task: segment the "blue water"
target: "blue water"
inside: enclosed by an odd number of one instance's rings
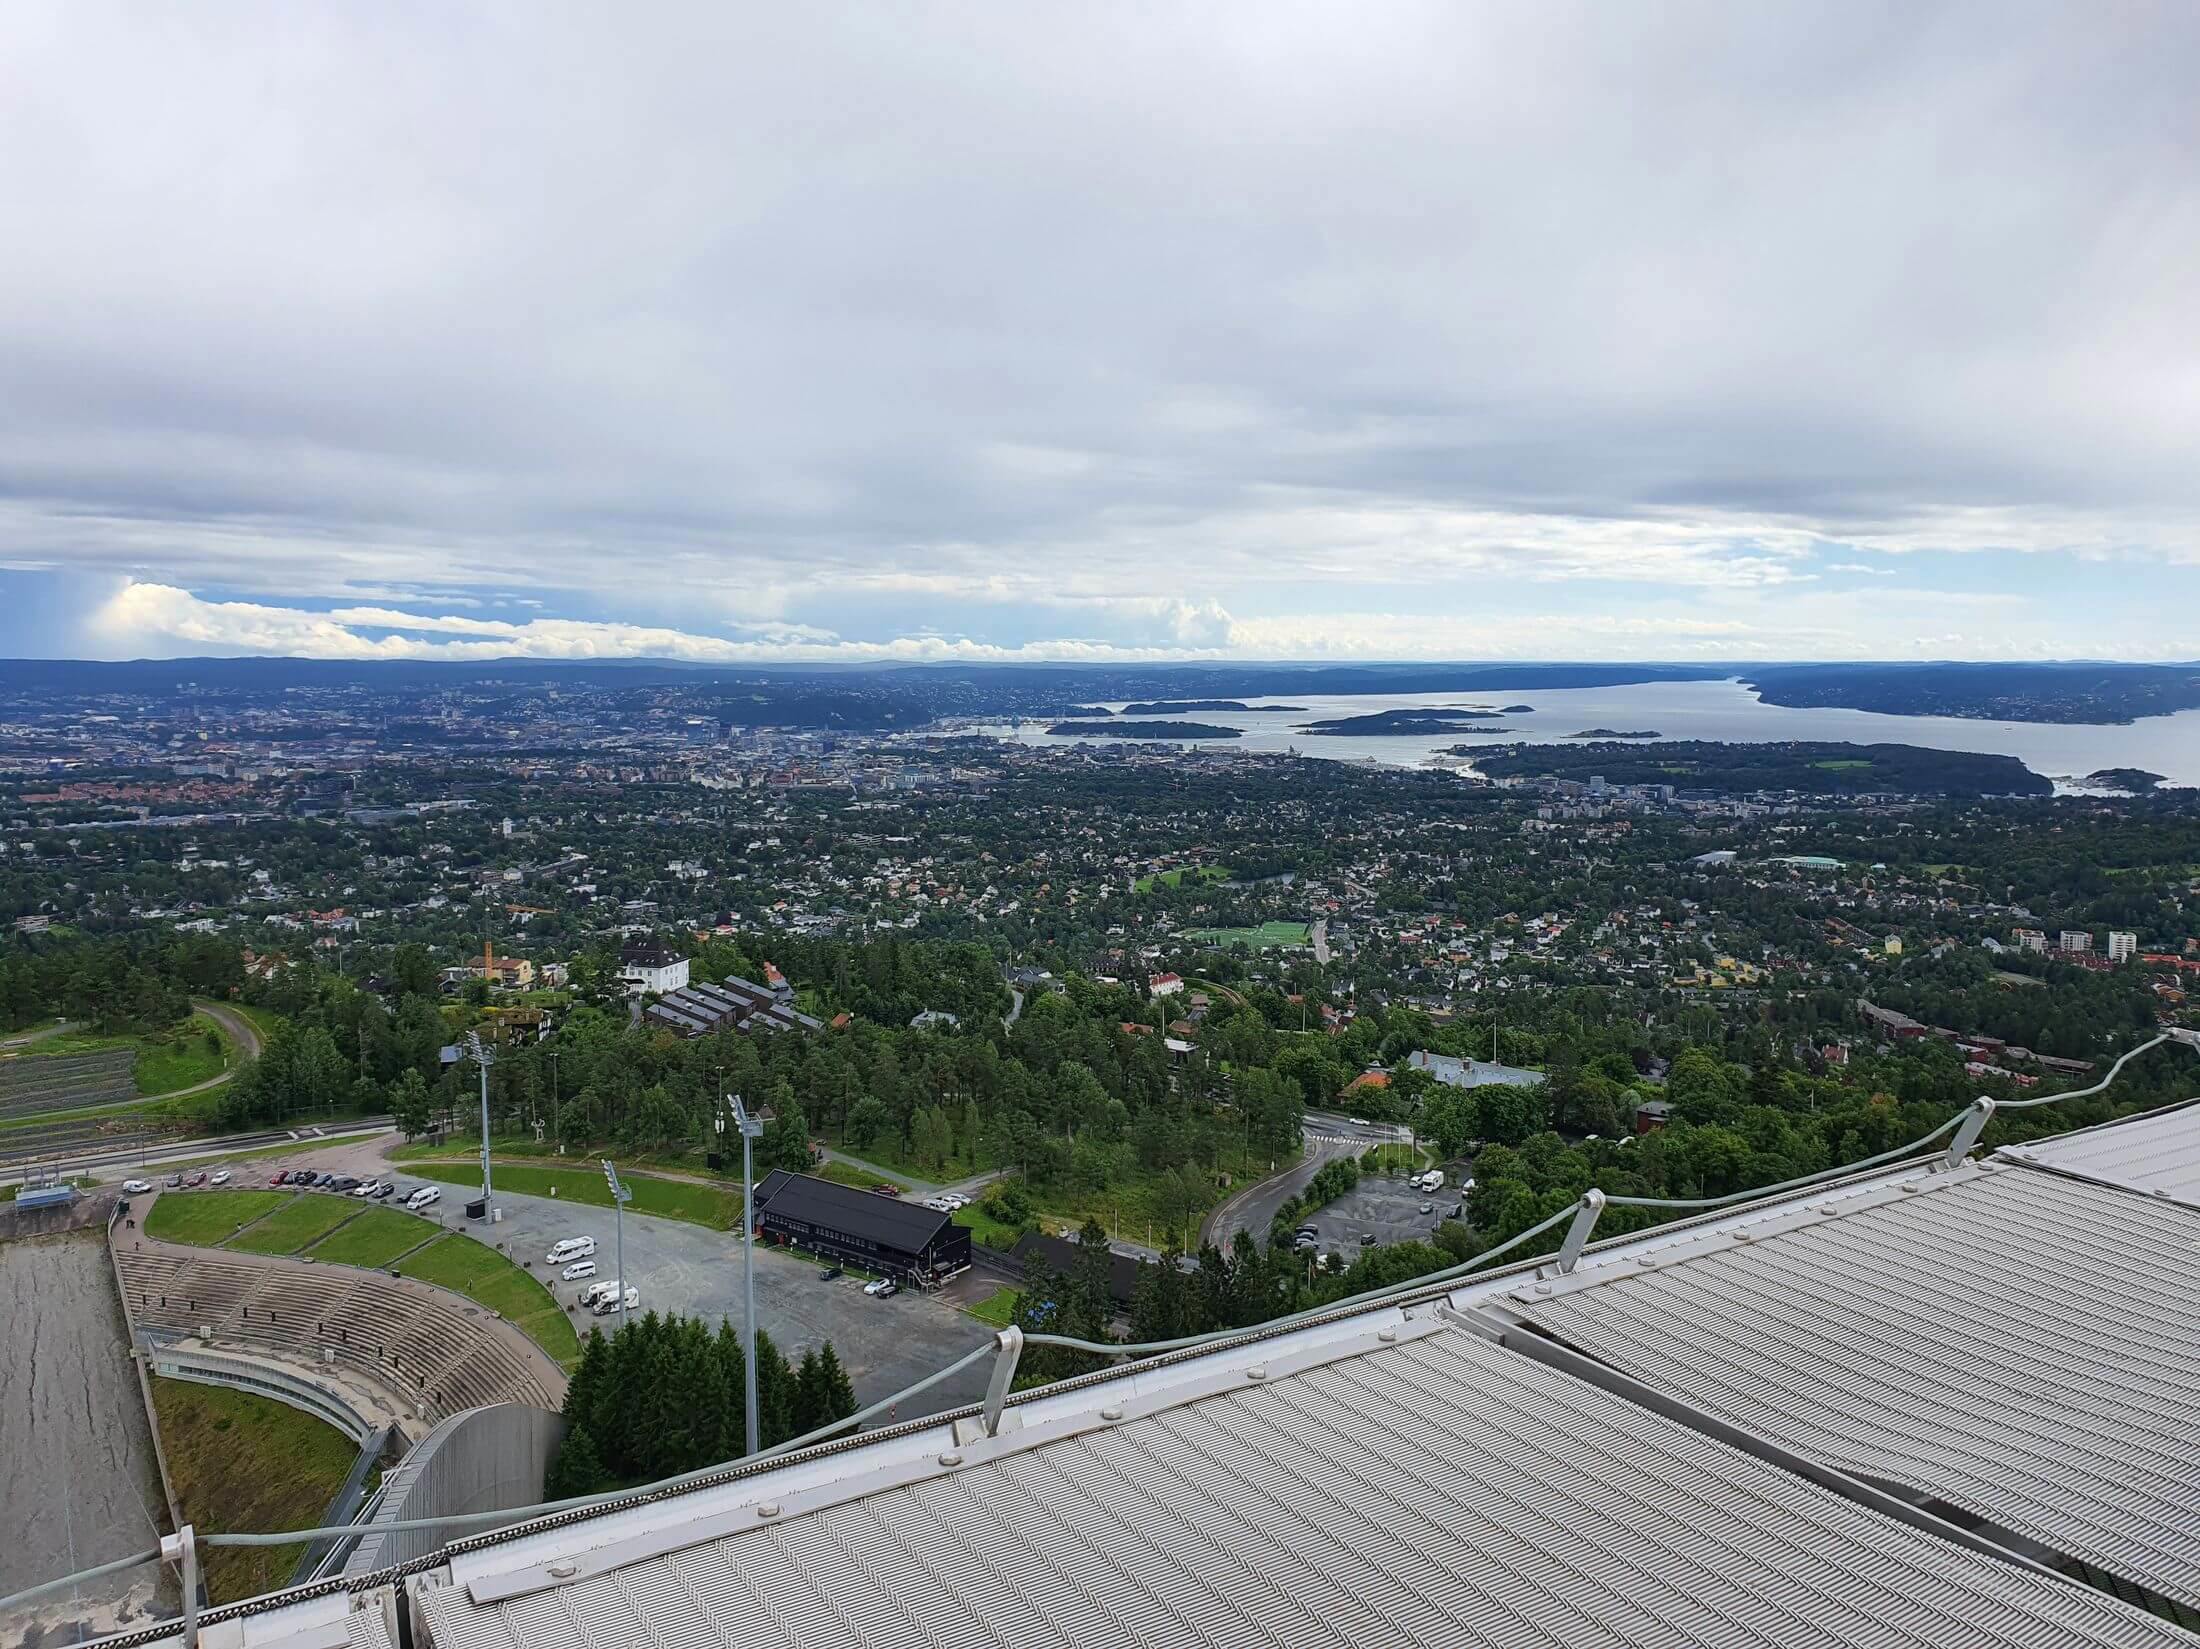
[[[1246,736],[1212,748],[1230,751],[1297,751],[1300,755],[1414,766],[1452,745],[1569,742],[1569,734],[1593,728],[1657,730],[1664,738],[1743,742],[1806,740],[1903,744],[1949,750],[2013,755],[2063,789],[2082,789],[2084,776],[2107,767],[2137,767],[2161,774],[2172,784],[2200,786],[2200,709],[2143,719],[2129,725],[2048,724],[1887,715],[1848,709],[1782,707],[1763,703],[1736,679],[1466,695],[1385,695],[1295,696],[1285,701],[1302,709],[1268,710],[1252,698],[1246,712],[1200,712],[1179,718],[1240,728]],[[1498,717],[1485,724],[1508,729],[1504,735],[1458,734],[1400,737],[1326,737],[1298,731],[1311,721],[1386,709],[1422,706],[1501,709],[1508,704],[1530,704],[1532,712]],[[988,724],[979,730],[1017,742],[1042,745],[1082,742],[1048,734],[1046,721]]]

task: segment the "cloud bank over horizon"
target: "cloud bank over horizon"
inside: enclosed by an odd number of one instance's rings
[[[1114,8],[941,6],[819,14],[669,3],[602,17],[480,2],[445,10],[188,10],[33,0],[0,60],[0,171],[19,255],[0,277],[0,655],[1111,662],[1180,658],[2192,658],[2200,565],[2200,345],[2188,315],[2200,261],[2200,12],[2144,2],[2100,19],[2033,5],[1489,6]]]

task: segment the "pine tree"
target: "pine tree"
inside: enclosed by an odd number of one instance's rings
[[[555,1500],[596,1493],[613,1486],[614,1480],[605,1468],[587,1427],[576,1427],[568,1431],[545,1477],[544,1493],[547,1498]]]
[[[858,1407],[850,1379],[831,1342],[827,1340],[820,1350],[819,1359],[824,1397],[823,1409],[819,1425],[853,1416]]]
[[[756,1335],[757,1385],[759,1416],[759,1447],[769,1448],[800,1434],[794,1424],[794,1375],[784,1355],[778,1351],[767,1332],[759,1328]]]
[[[827,1397],[820,1360],[815,1348],[803,1353],[794,1381],[793,1414],[793,1435],[806,1434],[824,1424],[831,1417],[826,1411]]]

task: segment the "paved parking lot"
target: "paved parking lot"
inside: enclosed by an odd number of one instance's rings
[[[830,1338],[862,1402],[874,1402],[991,1339],[990,1330],[935,1297],[905,1291],[887,1300],[868,1297],[855,1277],[824,1281],[824,1267],[759,1246],[755,1254],[758,1324],[791,1360]],[[624,1220],[628,1281],[641,1291],[640,1308],[699,1316],[714,1327],[723,1316],[739,1327],[743,1308],[740,1236],[683,1222],[630,1214]],[[595,1236],[599,1279],[617,1275],[614,1214],[608,1209],[498,1192],[505,1218],[492,1228],[463,1219],[463,1194],[448,1186],[438,1211],[446,1224],[499,1247],[540,1277],[563,1306],[574,1303],[589,1281],[561,1282],[543,1259],[553,1242],[569,1236]],[[915,1400],[903,1418],[981,1398],[988,1373],[983,1363]],[[583,1331],[596,1320],[582,1313],[573,1319]]]
[[[1373,1175],[1364,1177],[1355,1189],[1304,1221],[1319,1227],[1324,1248],[1341,1248],[1349,1258],[1361,1252],[1360,1236],[1371,1231],[1383,1246],[1405,1241],[1432,1239],[1436,1223],[1458,1205],[1461,1194],[1454,1185],[1433,1193],[1420,1192],[1404,1179]],[[1426,1215],[1419,1212],[1424,1203],[1433,1203],[1434,1211]]]

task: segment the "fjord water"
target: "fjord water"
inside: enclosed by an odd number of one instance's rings
[[[2066,789],[2104,768],[2135,767],[2161,774],[2171,784],[2200,786],[2200,709],[2140,720],[2127,725],[2026,723],[1929,716],[1897,716],[1850,709],[1787,707],[1763,703],[1737,679],[1576,689],[1483,691],[1470,695],[1417,694],[1292,697],[1290,710],[1261,708],[1269,700],[1247,699],[1249,711],[1186,712],[1174,718],[1240,728],[1244,737],[1212,746],[1222,751],[1298,751],[1301,755],[1416,766],[1450,746],[1570,742],[1570,735],[1588,729],[1655,730],[1664,738],[1746,743],[1802,740],[1906,744],[1928,748],[2011,755]],[[1507,730],[1497,737],[1477,733],[1360,737],[1323,736],[1299,731],[1308,722],[1389,709],[1419,707],[1503,708],[1506,704],[1531,704],[1531,712],[1494,717],[1481,724]],[[990,724],[981,730],[1019,742],[1050,746],[1078,741],[1047,733],[1048,721]]]

